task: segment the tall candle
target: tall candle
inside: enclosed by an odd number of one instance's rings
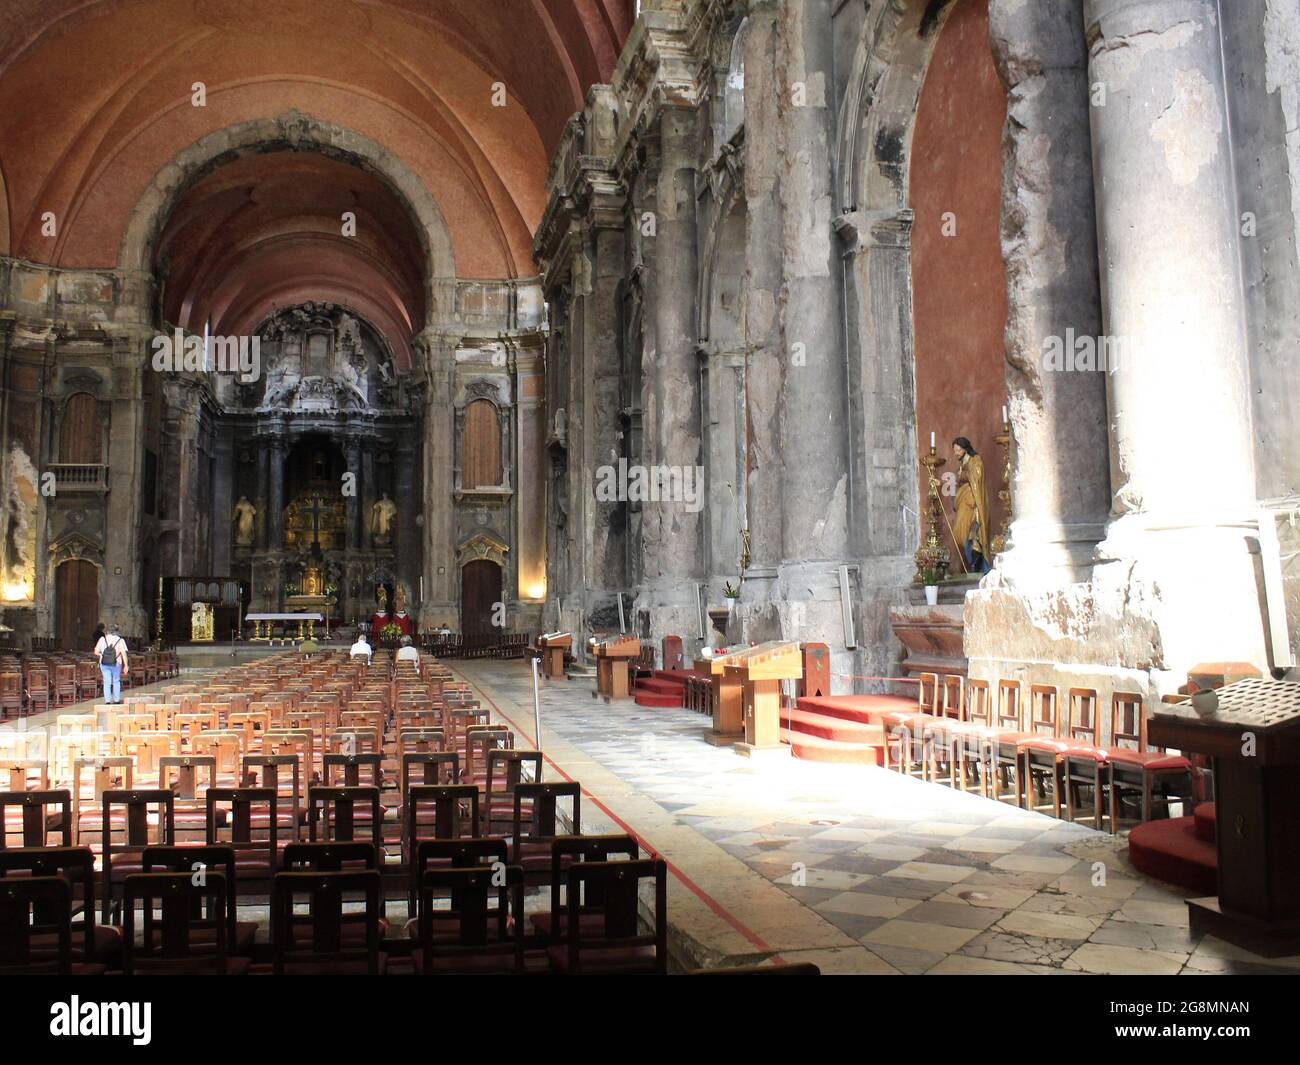
[[[933,430],[930,435],[930,446],[932,450],[936,447],[936,435]]]
[[[1004,405],[1002,408],[1002,418],[1004,425],[1007,423],[1007,407]]]

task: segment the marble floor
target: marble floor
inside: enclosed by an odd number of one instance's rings
[[[583,786],[582,830],[588,832],[630,830],[669,862],[670,945],[677,964],[686,967],[811,960],[830,973],[1103,973],[1151,975],[1300,972],[1300,957],[1267,960],[1213,938],[1190,939],[1183,892],[1145,877],[1128,864],[1123,839],[871,767],[814,763],[787,758],[754,761],[703,741],[704,718],[691,711],[593,700],[586,681],[546,682],[541,703],[545,774],[579,780]],[[533,737],[532,683],[527,662],[449,662],[525,743]]]

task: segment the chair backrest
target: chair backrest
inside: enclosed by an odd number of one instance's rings
[[[480,791],[474,784],[455,784],[451,785],[411,785],[407,793],[406,814],[406,838],[408,854],[414,853],[418,841],[425,838],[444,839],[462,838],[467,827],[469,837],[480,836]]]
[[[965,692],[964,678],[958,674],[946,674],[941,677],[942,693],[941,714],[945,717],[960,720],[964,720]]]
[[[970,722],[990,726],[993,720],[992,705],[989,682],[985,680],[966,678],[965,719]]]
[[[998,679],[996,723],[998,728],[1019,730],[1023,728],[1023,710],[1020,697],[1021,686],[1018,680]]]
[[[1144,697],[1139,693],[1117,691],[1112,694],[1111,715],[1111,745],[1116,746],[1135,745],[1139,753],[1147,750],[1147,726]]]
[[[382,785],[382,755],[376,751],[367,753],[328,753],[323,756],[323,782],[325,786],[332,786],[336,783],[351,787],[366,785],[378,787]],[[366,779],[362,779],[362,769],[367,770]]]
[[[56,972],[60,975],[71,974],[72,948],[71,910],[72,906],[72,886],[62,875],[0,878],[0,973],[25,975],[40,972]],[[49,959],[35,948],[34,938],[47,930],[51,925],[56,930],[58,943],[54,959]]]
[[[937,673],[925,672],[918,674],[918,708],[920,712],[937,715],[939,707],[940,693],[939,677]]]
[[[74,901],[79,897],[82,904],[82,921],[77,929],[84,937],[83,953],[86,958],[92,958],[95,948],[95,857],[90,847],[33,847],[0,851],[0,885],[10,873],[21,873],[24,878],[37,877],[61,877],[70,884]],[[60,919],[57,905],[51,914],[43,903],[35,909],[33,916],[36,923],[55,927]]]
[[[400,792],[404,798],[413,784],[456,784],[459,780],[459,755],[453,751],[421,753],[401,753]]]
[[[226,874],[208,871],[200,878],[188,872],[148,872],[129,875],[123,881],[123,972],[129,976],[141,971],[158,974],[175,973],[224,973],[230,945],[227,915],[228,886]],[[211,929],[214,939],[204,938],[200,950],[194,934],[202,929]],[[139,943],[136,936],[136,905],[141,905],[143,913]]]
[[[520,783],[514,787],[512,840],[515,848],[514,861],[520,863],[522,844],[549,842],[561,835],[581,835],[581,785],[575,781],[545,783]],[[571,801],[570,823],[567,831],[560,831],[557,803],[564,798]]]
[[[1058,690],[1055,685],[1045,684],[1031,684],[1030,693],[1030,718],[1028,731],[1038,733],[1047,733],[1056,738],[1061,732],[1061,723],[1058,711]]]
[[[181,873],[201,881],[214,869],[224,877],[226,893],[225,906],[226,940],[232,949],[235,942],[237,917],[237,885],[235,848],[228,845],[199,845],[188,844],[181,846],[156,846],[146,848],[141,859],[143,873],[162,872]],[[196,899],[196,905],[201,905],[202,899]]]
[[[1067,738],[1095,744],[1099,743],[1100,721],[1097,690],[1092,688],[1072,687],[1068,693],[1068,713]]]
[[[9,829],[6,814],[6,807],[19,807],[21,811],[21,848],[35,847],[42,848],[49,846],[49,835],[53,825],[58,833],[62,847],[71,847],[73,842],[73,813],[71,792],[67,789],[33,791],[0,791],[0,851],[7,849]],[[51,808],[59,808],[58,818],[51,817]]]
[[[638,859],[629,861],[577,862],[568,869],[566,898],[568,903],[565,925],[570,973],[634,970],[663,974],[667,972],[667,867],[663,859]],[[647,936],[639,931],[639,885],[645,878],[654,881],[654,929]],[[580,917],[588,889],[596,886],[603,902],[599,932],[584,928]],[[627,952],[651,948],[642,965],[631,966],[627,961]]]
[[[278,791],[271,787],[241,787],[235,788],[216,787],[208,789],[205,796],[206,814],[206,843],[210,846],[226,845],[237,851],[266,852],[269,870],[275,868],[277,863],[279,823],[278,806],[280,799]],[[260,805],[265,805],[266,814],[263,820],[266,826],[266,838],[256,839],[255,812]],[[222,827],[219,823],[218,808],[229,807],[225,826],[230,837],[225,840],[220,838]]]
[[[382,816],[380,802],[380,788],[376,786],[310,786],[307,797],[309,840],[351,841],[355,839],[357,830],[364,821],[357,817],[357,806],[370,807],[369,826],[371,841],[378,845],[382,840]]]
[[[379,971],[380,919],[383,909],[383,875],[377,870],[336,872],[280,872],[274,879],[272,893],[272,934],[274,969],[277,974],[304,967],[333,972],[354,967],[376,976]],[[344,912],[345,898],[358,894],[364,896],[365,908],[361,916],[365,933],[364,945],[358,945],[354,936],[344,936],[345,923],[355,922],[357,914]],[[310,914],[295,921],[294,903],[304,896],[310,897]]]
[[[519,866],[442,867],[426,870],[421,876],[419,903],[419,940],[426,974],[462,971],[482,971],[483,960],[497,955],[507,957],[515,973],[524,971],[524,950],[523,871]],[[434,910],[434,897],[450,892],[451,908],[446,911]]]
[[[603,834],[590,836],[569,835],[556,837],[551,844],[551,893],[550,898],[552,935],[563,937],[566,931],[561,919],[565,909],[565,890],[567,886],[567,870],[577,861],[590,862],[607,861],[612,855],[631,860],[640,859],[640,848],[635,838],[626,834]],[[602,883],[593,881],[587,884],[586,896],[583,900],[584,912],[599,912],[605,903],[601,895]]]
[[[158,759],[158,787],[173,790],[177,799],[193,801],[198,799],[201,785],[207,791],[217,784],[217,757],[210,755],[169,755]]]

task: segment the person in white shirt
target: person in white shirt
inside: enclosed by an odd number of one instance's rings
[[[414,662],[417,673],[420,673],[420,659],[418,649],[414,647],[410,636],[403,636],[400,642],[401,646],[396,655],[396,660],[399,661],[405,660]]]
[[[358,633],[357,641],[351,646],[350,653],[350,657],[364,656],[369,661],[372,656],[372,649],[368,643],[364,633]]]
[[[118,625],[111,625],[107,633],[98,640],[94,648],[94,652],[99,661],[103,679],[103,693],[107,704],[122,704],[120,684],[122,673],[128,669],[128,661],[127,648],[119,633]]]

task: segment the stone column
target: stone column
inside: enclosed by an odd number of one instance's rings
[[[345,498],[345,546],[348,553],[356,552],[362,546],[361,527],[361,493],[364,489],[361,465],[361,444],[358,438],[349,436],[345,441],[345,450],[346,471],[354,477],[353,494]]]
[[[533,627],[541,624],[540,601],[546,594],[546,484],[550,468],[550,458],[546,449],[546,430],[542,338],[538,336],[526,347],[515,347],[512,353],[517,422],[514,437],[514,507],[519,599],[527,604],[528,618]]]
[[[745,45],[745,132],[746,268],[743,327],[746,352],[745,416],[749,451],[746,492],[746,509],[751,539],[751,562],[742,596],[742,611],[749,617],[772,614],[755,635],[778,635],[779,625],[770,602],[782,555],[783,503],[781,487],[781,445],[777,435],[781,391],[785,370],[776,302],[782,289],[782,203],[777,171],[781,154],[779,106],[783,91],[776,67],[776,5],[772,0],[753,5]]]
[[[839,252],[832,230],[833,51],[830,3],[785,4],[778,9],[777,68],[782,146],[778,168],[783,208],[781,239],[784,270],[783,299],[779,301],[785,370],[778,417],[782,470],[782,554],[780,606],[784,636],[817,640],[830,644],[836,674],[853,673],[845,645],[837,570],[847,552],[847,503],[850,493],[847,449],[846,366],[843,352]]]
[[[427,329],[418,339],[417,349],[424,358],[429,385],[424,416],[423,482],[424,488],[424,548],[425,602],[420,605],[420,627],[426,629],[445,622],[454,628],[459,624],[456,585],[453,500],[454,424],[452,381],[455,349],[459,341],[458,335]]]
[[[142,367],[147,364],[144,354],[148,349],[148,337],[133,335],[114,345],[110,434],[108,456],[110,490],[107,499],[107,530],[104,557],[102,614],[110,621],[117,621],[126,633],[146,637],[150,634],[148,613],[139,599],[138,556],[140,485],[143,474],[143,434],[141,421],[144,415]],[[191,512],[191,543],[196,523]],[[177,535],[186,534],[183,527]]]
[[[1215,513],[1237,516],[1256,503],[1245,318],[1240,276],[1236,200],[1217,11],[1215,0],[1087,0],[1083,8],[1090,49],[1090,83],[1105,96],[1091,107],[1097,214],[1107,337],[1120,342],[1119,365],[1111,380],[1116,511],[1202,517]]]
[[[214,440],[215,462],[211,524],[213,571],[216,575],[232,574],[232,547],[234,536],[233,507],[237,498],[234,494],[234,481],[236,477],[236,467],[232,438],[227,430],[217,429]]]
[[[1215,0],[1085,0],[1084,11],[1093,93],[1092,136],[1105,332],[1117,363],[1109,378],[1115,521],[1099,553],[1113,562],[1103,579],[1144,582],[1158,636],[1154,667],[1170,670],[1169,687],[1197,660],[1250,660],[1263,667],[1266,660],[1253,561],[1247,547],[1257,511],[1247,334],[1238,248],[1237,204],[1218,19]]]
[[[283,513],[286,505],[284,479],[284,443],[282,438],[277,435],[268,442],[269,464],[267,529],[268,547],[275,551],[283,545]]]
[[[672,482],[680,488],[688,477],[697,495],[694,505],[680,497],[642,503],[645,562],[642,607],[650,610],[651,637],[656,643],[665,634],[694,632],[698,623],[693,586],[702,573],[701,510],[702,501],[701,446],[699,419],[699,371],[695,340],[697,277],[695,158],[697,117],[693,108],[664,105],[658,117],[658,161],[652,171],[655,187],[655,234],[650,255],[648,311],[652,318],[652,337],[643,354],[643,450],[646,467],[666,466],[672,469]]]

